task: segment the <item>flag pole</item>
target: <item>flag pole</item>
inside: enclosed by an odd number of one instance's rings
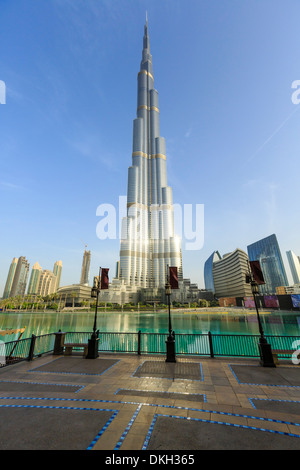
[[[171,286],[169,276],[169,265],[167,265],[167,281],[165,286],[166,294],[167,298],[168,296],[168,303],[169,325],[169,334],[166,343],[167,354],[166,355],[166,362],[176,362],[175,343],[175,339],[174,334],[172,334],[171,314],[170,309],[170,297],[172,289]]]
[[[260,354],[260,362],[262,366],[267,367],[276,367],[273,357],[271,347],[264,335],[264,331],[262,325],[259,313],[256,296],[259,292],[257,278],[256,280],[252,269],[250,269],[250,264],[248,260],[249,274],[248,279],[246,279],[246,282],[250,283],[256,310],[260,336],[258,345]],[[263,276],[261,272],[261,280],[259,280],[260,284],[264,283]]]
[[[91,291],[91,296],[96,298],[95,314],[94,319],[93,332],[90,339],[88,341],[88,353],[86,357],[88,359],[94,359],[98,357],[98,344],[99,340],[98,335],[96,331],[97,323],[97,311],[99,294],[101,286],[101,270],[102,268],[100,266],[99,270],[99,274],[98,281],[95,277],[94,280],[94,285]]]

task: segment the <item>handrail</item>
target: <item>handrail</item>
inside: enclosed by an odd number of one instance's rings
[[[259,357],[258,343],[259,335],[217,334],[209,332],[207,333],[175,333],[176,355],[191,356],[228,357],[232,356],[237,357]],[[167,332],[163,333],[143,332],[140,331],[136,332],[104,332],[99,334],[99,352],[111,352],[145,354],[165,354],[166,350],[166,346],[165,342],[168,334]],[[43,354],[54,352],[56,332],[37,336],[33,335],[29,338],[21,339],[4,343],[5,347],[5,355],[7,360],[5,364],[0,364],[0,366],[7,365],[24,360],[33,360],[34,358]],[[272,349],[291,350],[293,342],[300,339],[300,336],[281,336],[265,335]],[[68,332],[64,333],[69,339],[76,337],[76,342],[87,342],[91,335],[91,332]],[[278,355],[279,358],[285,355]]]

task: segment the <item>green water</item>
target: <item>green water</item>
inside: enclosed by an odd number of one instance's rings
[[[13,329],[27,327],[22,338],[29,338],[31,334],[42,335],[60,330],[68,332],[92,332],[94,320],[94,313],[85,313],[79,312],[69,313],[30,313],[0,312],[0,329]],[[249,334],[254,335],[259,334],[256,314],[238,314],[232,313],[224,314],[196,312],[190,313],[171,311],[172,327],[176,333],[206,333],[210,331],[215,334]],[[97,330],[108,332],[138,332],[136,331],[168,333],[168,312],[159,313],[147,312],[98,312],[97,319]],[[261,321],[266,335],[300,336],[300,312],[284,312],[280,311],[267,314],[261,313]],[[0,340],[7,342],[15,340],[20,334],[0,336]]]

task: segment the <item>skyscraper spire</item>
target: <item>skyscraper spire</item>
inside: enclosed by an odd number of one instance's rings
[[[167,184],[166,153],[164,138],[160,136],[159,125],[159,115],[158,92],[154,88],[153,70],[148,31],[148,21],[146,12],[146,23],[144,29],[142,59],[138,76],[137,116],[133,123],[133,134],[132,165],[128,170],[127,207],[127,215],[122,222],[122,236],[120,250],[120,276],[127,285],[141,287],[164,287],[166,279],[167,266],[173,266],[178,268],[178,278],[182,280],[182,270],[180,241],[174,234],[173,206],[172,189]]]

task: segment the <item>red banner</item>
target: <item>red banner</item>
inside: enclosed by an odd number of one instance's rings
[[[107,268],[102,268],[101,271],[101,290],[110,288],[109,287],[109,282],[108,273],[109,269]]]
[[[169,281],[172,289],[178,289],[178,280],[177,267],[169,267]]]
[[[258,284],[265,284],[265,283],[262,271],[260,265],[259,261],[250,261],[250,265],[253,276],[254,281]]]

